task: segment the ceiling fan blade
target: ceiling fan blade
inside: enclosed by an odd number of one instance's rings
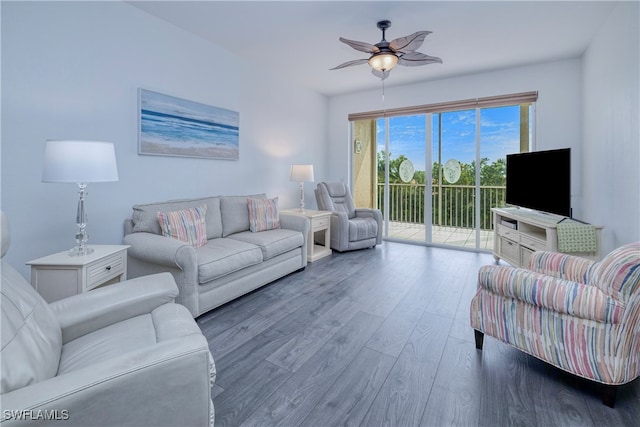
[[[330,70],[334,70],[357,65],[363,64],[368,62],[368,59],[357,59],[359,60],[354,60],[343,63],[337,66],[330,69]]]
[[[371,54],[375,53],[379,51],[378,47],[374,45],[369,43],[351,40],[340,37],[339,40],[344,43],[356,50]]]
[[[427,35],[433,33],[430,31],[419,31],[405,37],[398,38],[390,42],[389,47],[397,52],[409,52],[417,50],[422,44],[424,40]]]
[[[382,80],[384,80],[388,77],[391,70],[379,71],[375,69],[372,68],[372,74],[378,77]]]
[[[441,58],[431,56],[418,52],[410,52],[400,56],[398,60],[398,65],[409,66],[418,66],[425,65],[433,63],[442,63]]]

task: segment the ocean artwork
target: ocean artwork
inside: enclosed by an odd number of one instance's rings
[[[158,93],[146,90],[139,89],[139,154],[152,155],[194,157],[234,160],[239,160],[239,113],[234,111],[207,105]]]

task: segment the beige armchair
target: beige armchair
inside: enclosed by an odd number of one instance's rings
[[[471,303],[470,312],[471,325],[475,330],[476,348],[482,349],[484,333],[491,336],[550,364],[573,374],[602,384],[602,402],[608,406],[614,406],[617,387],[632,381],[640,376],[640,242],[623,246],[610,253],[599,262],[560,253],[548,252],[533,252],[528,269],[497,265],[482,266],[478,275],[478,290]]]
[[[334,212],[331,218],[331,238],[330,247],[338,252],[374,247],[382,242],[382,213],[379,209],[356,208],[348,188],[344,183],[340,182],[329,183],[321,181],[317,186],[315,193],[318,209]]]
[[[206,340],[187,308],[173,303],[178,291],[172,276],[166,273],[126,281],[48,304],[14,268],[1,260],[1,361],[0,400],[2,404],[2,425],[56,424],[74,426],[116,425],[141,426],[212,426],[214,419],[211,389],[215,376],[215,367]],[[6,255],[10,240],[8,223],[2,212],[2,256]]]

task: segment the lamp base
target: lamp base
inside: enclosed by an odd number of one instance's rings
[[[76,222],[78,229],[75,238],[77,245],[69,251],[69,256],[83,256],[88,255],[94,252],[94,249],[87,246],[86,243],[88,240],[88,234],[86,230],[87,221],[87,217],[84,204],[86,192],[86,183],[78,183],[79,191],[79,197],[76,218]]]
[[[68,251],[69,256],[83,256],[88,255],[94,252],[94,249],[90,247],[86,246],[76,246]]]

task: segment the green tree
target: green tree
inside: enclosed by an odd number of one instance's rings
[[[389,153],[389,183],[403,183],[399,175],[399,166],[403,161],[408,159],[405,155],[401,155],[395,159],[392,159],[392,155],[393,154]],[[385,176],[385,171],[384,152],[377,152],[378,174],[378,182],[383,184]]]

